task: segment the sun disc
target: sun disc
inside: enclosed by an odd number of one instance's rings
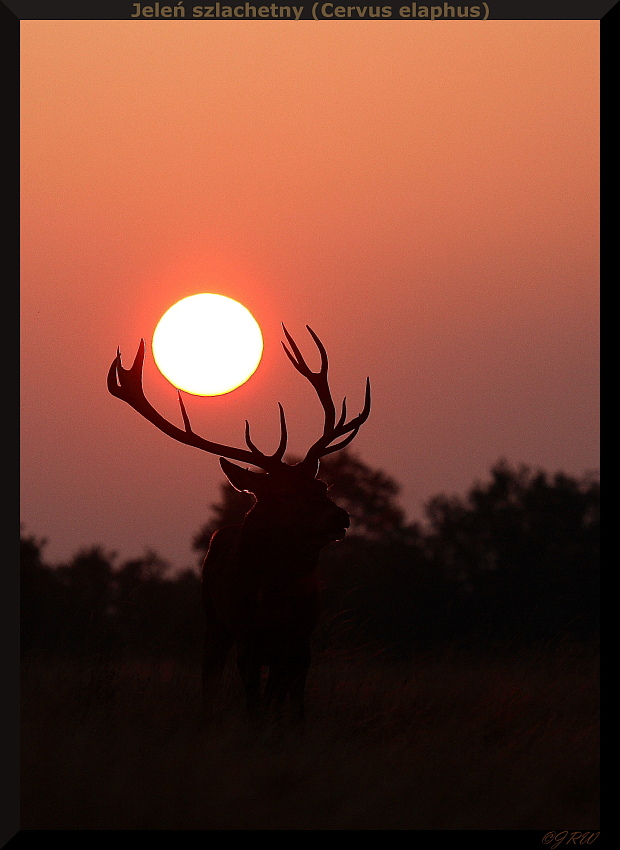
[[[157,366],[164,376],[176,387],[192,394],[206,396],[225,394],[246,382],[259,365],[264,347],[260,327],[250,312],[238,302],[225,296],[209,293],[202,293],[184,298],[172,306],[161,318],[154,332],[152,343],[153,355]]]

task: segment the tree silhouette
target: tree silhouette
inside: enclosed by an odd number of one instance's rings
[[[66,621],[67,635],[77,654],[96,654],[110,651],[114,644],[114,627],[113,620],[115,599],[113,565],[117,553],[106,553],[99,545],[81,550],[72,558],[68,565],[59,566],[54,572],[64,588],[68,604]]]
[[[199,580],[194,572],[186,570],[175,575],[170,574],[170,566],[153,552],[147,552],[143,557],[130,560],[124,564],[115,575],[115,601],[114,612],[120,644],[124,653],[134,655],[146,651],[155,656],[172,656],[190,658],[196,656],[201,642],[203,624],[200,603],[200,591]]]
[[[43,561],[43,550],[47,541],[29,535],[20,537],[20,642],[22,655],[28,655],[50,646],[58,647],[62,642],[67,612],[67,598],[63,587],[57,576]]]
[[[459,584],[468,600],[472,617],[498,635],[526,635],[530,637],[547,637],[566,630],[591,632],[596,629],[598,620],[600,493],[598,481],[586,478],[581,482],[560,473],[550,479],[544,471],[533,473],[526,465],[514,470],[503,460],[491,469],[491,480],[487,485],[476,484],[465,499],[438,496],[431,500],[426,509],[431,531],[426,536],[426,553],[430,561],[450,579]]]
[[[475,484],[464,497],[435,496],[426,507],[427,526],[408,524],[397,501],[398,484],[345,450],[323,460],[321,476],[332,485],[334,498],[352,514],[352,528],[343,541],[323,551],[320,561],[324,622],[317,637],[321,646],[374,646],[405,656],[412,647],[464,639],[480,647],[492,641],[535,641],[564,636],[589,640],[597,636],[599,618],[600,490],[597,479],[579,479],[497,463],[487,481]],[[204,621],[200,606],[200,580],[194,571],[175,572],[152,551],[116,566],[116,556],[97,546],[81,550],[67,563],[51,567],[44,559],[45,541],[23,533],[21,539],[21,651],[27,656],[49,651],[69,655],[106,653],[194,658],[199,654]],[[203,552],[214,528],[239,521],[252,504],[252,497],[225,484],[208,523],[195,539],[195,548]]]

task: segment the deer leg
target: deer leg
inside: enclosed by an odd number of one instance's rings
[[[259,656],[253,648],[237,645],[237,664],[245,694],[250,725],[253,731],[258,731],[261,724],[261,690],[260,686],[261,672],[261,665]]]
[[[214,721],[216,698],[221,688],[222,677],[227,658],[232,642],[230,634],[212,616],[208,616],[205,631],[204,645],[202,665],[202,709],[201,718],[203,725]]]
[[[284,705],[288,690],[288,672],[285,665],[279,662],[275,662],[270,665],[269,672],[265,688],[264,699],[264,705],[265,715],[269,717],[276,726],[280,726],[282,721]]]
[[[291,718],[293,726],[299,730],[303,730],[305,719],[305,705],[304,700],[306,681],[310,663],[310,656],[308,652],[307,659],[301,660],[290,683],[290,704]]]
[[[290,701],[291,719],[293,724],[299,731],[303,730],[305,718],[305,708],[304,699],[307,676],[310,667],[311,655],[309,645],[296,659],[290,682]]]
[[[289,702],[289,712],[291,725],[298,730],[302,729],[304,721],[304,698],[305,686],[310,663],[310,654],[309,649],[305,648],[300,653],[294,656],[279,660],[271,666],[265,694],[266,707],[271,710],[275,723],[281,723],[284,704],[288,696]]]

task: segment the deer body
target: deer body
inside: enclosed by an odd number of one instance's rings
[[[326,484],[316,478],[321,457],[348,445],[370,413],[370,386],[367,379],[365,405],[359,416],[347,421],[345,400],[338,421],[327,378],[327,354],[317,335],[308,327],[321,355],[321,370],[312,373],[285,327],[285,334],[293,353],[282,344],[294,367],[314,386],[324,411],[323,433],[299,464],[291,465],[282,460],[288,439],[283,409],[280,404],[280,443],[273,455],[265,455],[253,444],[246,421],[246,450],[207,441],[193,432],[180,392],[178,396],[184,425],[183,430],[162,417],[147,401],[142,388],[143,340],[131,369],[122,368],[119,351],[108,372],[108,389],[168,435],[181,442],[220,456],[220,463],[232,486],[255,495],[256,502],[241,525],[222,529],[213,534],[203,567],[202,598],[205,611],[205,637],[202,674],[204,710],[208,713],[231,647],[235,645],[239,672],[244,688],[251,723],[257,724],[271,711],[278,717],[288,699],[291,719],[296,723],[303,722],[305,682],[310,662],[310,639],[319,615],[318,557],[324,546],[345,536],[350,517],[329,498]],[[233,463],[228,458],[249,463],[263,470],[261,474]],[[261,689],[261,669],[269,668],[265,688]]]
[[[258,492],[257,501],[246,517],[243,525],[221,529],[213,535],[203,566],[202,591],[206,618],[203,675],[204,711],[208,712],[231,645],[236,645],[238,668],[245,691],[249,716],[255,725],[271,711],[277,717],[281,714],[285,700],[289,698],[291,719],[298,724],[304,720],[303,690],[310,661],[310,639],[319,618],[318,560],[321,549],[330,542],[344,537],[349,523],[348,513],[328,499],[325,483],[313,479],[305,482],[305,488],[267,484],[267,477],[226,463],[226,470],[232,485]],[[264,694],[260,689],[261,669],[269,668]]]

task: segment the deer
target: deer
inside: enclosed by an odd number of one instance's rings
[[[319,619],[319,554],[329,544],[343,539],[350,524],[349,514],[329,497],[327,485],[317,477],[322,458],[350,444],[369,415],[371,404],[370,381],[367,377],[363,410],[348,421],[345,396],[338,419],[328,380],[328,353],[316,333],[306,325],[320,355],[320,369],[312,372],[285,326],[281,324],[288,344],[280,343],[293,366],[313,386],[324,413],[323,431],[299,462],[289,463],[284,459],[288,438],[286,417],[279,401],[280,441],[273,455],[263,453],[252,441],[248,419],[244,421],[246,449],[215,443],[193,432],[180,389],[177,393],[183,425],[182,429],[164,418],[148,401],[141,386],[146,343],[142,339],[132,366],[124,369],[119,348],[107,375],[110,394],[124,401],[157,428],[175,440],[218,456],[222,470],[233,488],[253,494],[255,501],[240,525],[221,528],[212,535],[202,569],[201,590],[205,624],[202,670],[202,722],[211,714],[229,654],[234,647],[251,729],[264,729],[269,717],[278,726],[287,707],[290,726],[303,731],[305,686],[311,661],[311,638]]]

